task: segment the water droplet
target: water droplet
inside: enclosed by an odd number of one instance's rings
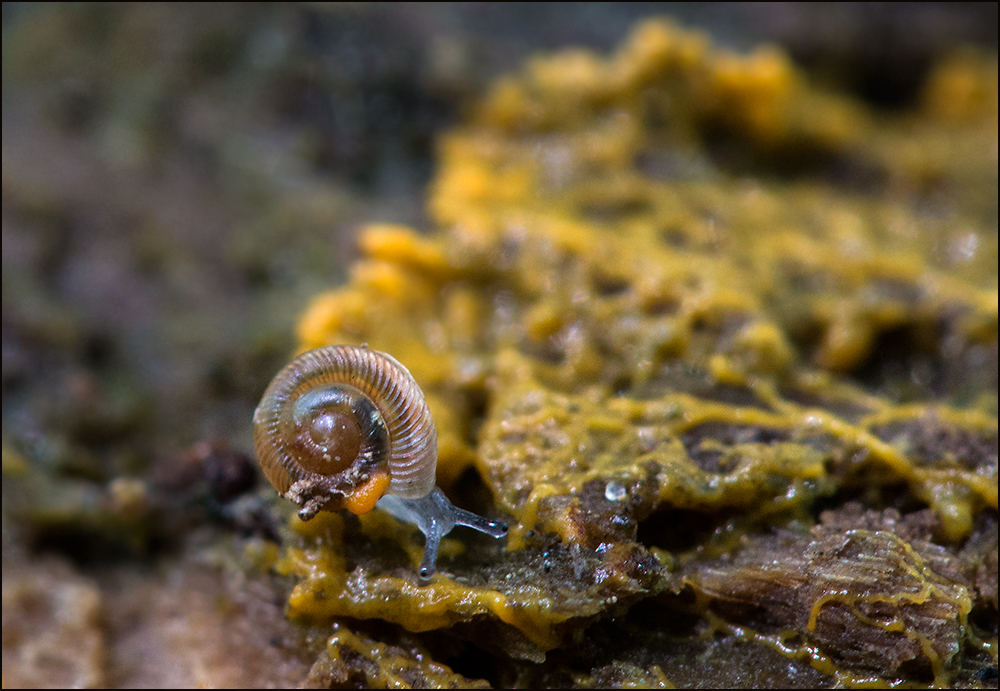
[[[613,481],[606,484],[605,497],[608,501],[618,502],[623,500],[627,494],[627,488],[617,481]]]

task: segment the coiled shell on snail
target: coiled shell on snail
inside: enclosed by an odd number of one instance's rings
[[[329,346],[304,353],[287,365],[271,382],[254,414],[254,440],[261,468],[280,495],[300,505],[299,518],[309,520],[320,510],[333,511],[345,508],[360,515],[378,506],[401,520],[415,524],[427,538],[419,576],[426,583],[434,572],[440,539],[459,524],[499,538],[507,534],[507,526],[453,506],[436,485],[437,433],[423,392],[407,369],[390,355],[363,347]]]

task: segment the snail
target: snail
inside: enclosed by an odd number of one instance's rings
[[[427,539],[418,577],[426,584],[434,572],[441,538],[457,526],[466,526],[500,539],[507,534],[507,526],[454,506],[436,485],[437,441],[436,429],[424,395],[409,371],[392,356],[363,347],[330,346],[308,351],[290,362],[271,382],[254,414],[254,441],[261,469],[280,495],[299,505],[298,517],[307,522],[319,512],[346,509],[360,516],[377,506],[399,519],[416,525]]]

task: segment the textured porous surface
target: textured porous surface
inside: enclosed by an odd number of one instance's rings
[[[451,494],[511,521],[507,550],[456,534],[469,550],[441,561],[441,573],[427,589],[413,586],[413,546],[383,518],[304,527],[305,546],[289,548],[279,568],[300,577],[289,612],[306,620],[381,619],[413,632],[442,630],[514,665],[495,679],[512,683],[538,679],[518,660],[576,673],[572,683],[611,683],[612,670],[638,669],[636,680],[687,678],[661,641],[728,641],[762,649],[768,668],[781,659],[786,681],[807,665],[809,683],[979,683],[995,671],[996,593],[978,571],[993,568],[989,548],[963,549],[982,536],[996,535],[997,475],[996,109],[995,61],[947,63],[929,82],[923,107],[903,124],[810,86],[780,52],[765,49],[739,57],[662,21],[642,24],[611,58],[576,51],[538,59],[493,87],[468,125],[445,136],[429,205],[439,229],[426,237],[398,225],[368,227],[349,284],[315,299],[298,325],[302,347],[365,342],[404,361],[429,396],[442,438],[439,477]],[[578,667],[587,638],[632,625],[637,646],[604,648],[590,667]],[[922,207],[929,176],[940,189],[965,189],[932,218]],[[961,113],[951,91],[964,79],[972,92]],[[665,613],[659,627],[642,614],[652,602]],[[976,250],[958,257],[942,251],[963,241]]]

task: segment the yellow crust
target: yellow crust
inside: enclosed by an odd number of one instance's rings
[[[378,501],[384,494],[390,483],[390,477],[388,473],[377,473],[363,485],[357,488],[354,493],[345,499],[344,507],[353,513],[359,515],[365,514],[373,509]]]

